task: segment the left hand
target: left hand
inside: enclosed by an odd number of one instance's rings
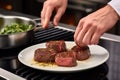
[[[59,22],[67,7],[68,0],[46,0],[44,3],[43,8],[41,12],[41,17],[42,27],[44,28],[48,28],[48,25],[50,21],[50,19],[54,10],[56,11],[56,13],[53,19],[53,25],[58,25]]]

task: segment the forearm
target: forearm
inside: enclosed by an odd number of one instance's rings
[[[111,0],[108,4],[114,9],[119,16],[120,18],[120,0]]]

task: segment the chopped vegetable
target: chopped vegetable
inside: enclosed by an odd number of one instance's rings
[[[3,28],[0,30],[0,34],[9,34],[23,32],[28,31],[32,29],[34,27],[32,25],[24,24],[13,23],[9,25],[7,25]]]

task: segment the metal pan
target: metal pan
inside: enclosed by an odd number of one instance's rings
[[[10,24],[14,22],[18,23],[29,24],[33,25],[34,26],[31,30],[24,32],[17,33],[13,34],[4,35],[0,35],[0,49],[7,49],[14,48],[25,45],[30,44],[33,40],[34,36],[34,32],[36,25],[36,24],[35,20],[30,19],[25,17],[15,16],[0,16],[0,29],[1,29],[5,26]]]

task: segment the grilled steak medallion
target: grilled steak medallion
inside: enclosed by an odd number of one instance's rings
[[[81,47],[77,46],[74,46],[70,49],[76,53],[76,59],[80,61],[88,59],[90,56],[90,51],[88,46]]]
[[[55,63],[59,66],[72,67],[77,65],[76,58],[76,53],[75,53],[72,51],[65,51],[67,52],[62,52],[58,54],[56,54],[55,59]]]
[[[54,49],[48,48],[38,48],[40,49],[36,49],[35,52],[34,56],[34,60],[40,62],[54,62],[55,60],[56,51]]]
[[[49,48],[51,48],[55,50],[59,53],[60,52],[66,51],[67,49],[66,50],[66,45],[64,40],[60,40],[56,41],[50,41],[46,43],[46,47]]]
[[[65,41],[63,40],[59,40],[57,41],[50,41],[46,43],[46,48],[40,48],[35,50],[34,56],[34,60],[40,62],[48,62],[46,63],[51,62],[55,62],[56,64],[56,65],[60,66],[69,67],[73,67],[77,65],[77,60],[81,61],[84,60],[88,59],[90,56],[90,51],[88,46],[82,47],[77,46],[77,45],[72,47],[71,50],[67,50],[66,47]]]

